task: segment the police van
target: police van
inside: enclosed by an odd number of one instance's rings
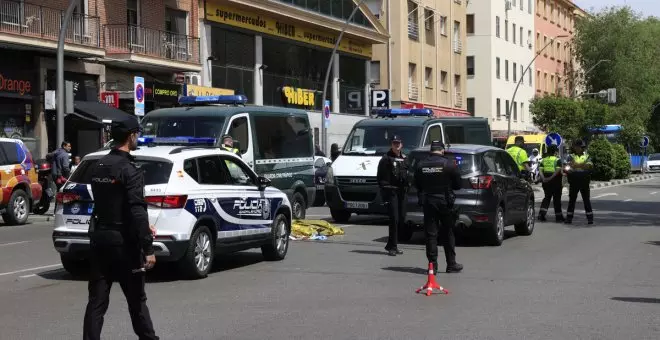
[[[159,109],[150,112],[142,119],[143,137],[174,137],[215,138],[217,146],[222,143],[221,137],[227,134],[233,136],[235,148],[239,149],[242,158],[257,174],[271,180],[273,186],[285,192],[293,205],[293,214],[295,219],[304,219],[306,209],[314,202],[316,192],[314,180],[314,154],[313,139],[308,116],[305,111],[287,108],[245,105],[248,99],[242,95],[227,96],[184,96],[179,99],[180,107]]]
[[[347,222],[352,214],[366,214],[387,215],[388,209],[381,200],[379,187],[376,179],[378,164],[383,155],[391,148],[390,138],[397,134],[402,140],[404,154],[408,154],[411,150],[428,145],[434,140],[442,140],[445,144],[458,143],[484,145],[491,145],[491,133],[487,118],[463,117],[449,117],[435,118],[431,109],[382,109],[374,111],[375,117],[362,120],[356,123],[346,140],[341,154],[332,164],[326,176],[325,195],[333,220],[340,223]]]
[[[292,218],[292,207],[286,194],[270,185],[270,179],[259,176],[236,155],[213,146],[215,139],[157,138],[140,138],[140,147],[131,154],[136,157],[136,164],[145,174],[145,199],[148,205],[149,222],[158,230],[152,245],[159,262],[178,262],[185,275],[194,278],[202,278],[208,274],[216,254],[238,251],[260,247],[267,260],[283,260],[287,254]],[[55,211],[55,228],[52,235],[55,249],[59,252],[63,268],[75,275],[85,269],[89,247],[88,230],[95,200],[91,189],[91,177],[94,166],[109,151],[105,150],[87,155],[57,195]]]

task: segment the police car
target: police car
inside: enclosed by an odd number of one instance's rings
[[[191,138],[140,138],[140,147],[131,154],[136,157],[136,165],[144,171],[145,195],[150,223],[158,230],[153,243],[158,262],[178,262],[182,271],[190,278],[204,278],[212,267],[214,255],[260,247],[265,258],[272,261],[283,260],[287,254],[292,217],[290,201],[282,191],[271,186],[268,179],[259,176],[236,155],[213,146],[215,139]],[[85,156],[81,163],[57,195],[55,213],[55,228],[52,236],[55,248],[60,254],[63,267],[72,274],[79,274],[84,270],[89,246],[88,229],[94,203],[94,198],[91,189],[91,176],[94,164],[110,151],[106,149]]]

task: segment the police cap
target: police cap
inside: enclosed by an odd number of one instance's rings
[[[396,134],[392,136],[390,140],[392,142],[402,142],[402,140],[399,135],[396,135]]]
[[[111,133],[114,139],[120,139],[124,138],[130,134],[142,131],[138,121],[136,117],[132,116],[126,115],[126,117],[118,120],[114,120],[111,124]]]
[[[431,152],[437,151],[441,151],[445,149],[445,144],[440,141],[435,140],[431,142],[430,149]]]
[[[223,135],[221,140],[223,141],[228,138],[233,140],[233,137],[231,135],[227,134],[225,135]]]

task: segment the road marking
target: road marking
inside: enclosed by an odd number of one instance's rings
[[[32,241],[19,241],[17,242],[12,242],[8,243],[0,244],[0,247],[5,246],[21,244],[30,242]]]
[[[61,268],[61,264],[54,264],[52,265],[51,265],[36,267],[19,270],[10,272],[0,273],[0,276],[4,276],[9,275],[26,272],[43,269],[51,268],[60,266]]]
[[[596,199],[609,196],[618,196],[618,194],[616,193],[606,193],[592,198],[595,199]]]
[[[654,195],[657,194],[657,190],[656,192],[651,192],[650,195]]]
[[[622,202],[628,202],[633,200],[631,199],[627,199]]]

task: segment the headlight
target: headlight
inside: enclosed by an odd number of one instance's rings
[[[333,171],[332,167],[329,167],[326,174],[325,181],[326,184],[334,184],[334,180]]]

